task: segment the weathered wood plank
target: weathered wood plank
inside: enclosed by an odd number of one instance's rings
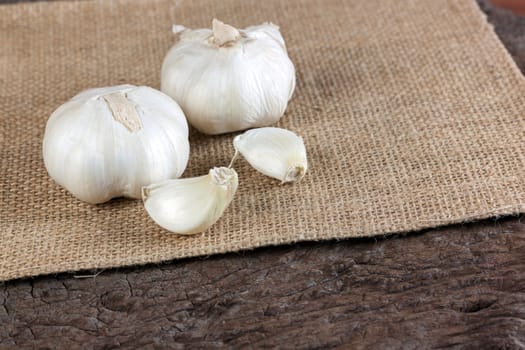
[[[521,348],[525,342],[525,224],[518,219],[506,219],[439,229],[406,236],[324,243],[307,243],[285,247],[267,248],[245,253],[182,261],[164,265],[106,271],[94,278],[76,278],[66,274],[5,283],[0,294],[1,345],[82,347],[88,344],[97,349],[111,344],[128,347],[161,345],[177,348],[187,345],[202,347],[245,347],[325,348],[331,346],[358,348],[464,348]]]

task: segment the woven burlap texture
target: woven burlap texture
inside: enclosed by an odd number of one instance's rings
[[[473,0],[444,0],[248,1],[142,1],[91,1],[21,4],[0,6],[0,175],[1,193],[0,216],[0,280],[57,272],[159,262],[177,258],[212,254],[298,241],[369,236],[412,230],[525,211],[525,87],[523,78]],[[164,55],[176,39],[170,29],[174,22],[193,28],[209,27],[214,17],[239,27],[270,21],[279,24],[297,71],[297,88],[284,117],[278,125],[303,135],[309,156],[309,173],[299,184],[285,185],[259,174],[241,159],[236,165],[240,181],[238,193],[222,219],[207,232],[182,238],[168,233],[152,223],[139,200],[118,199],[96,206],[78,201],[49,178],[43,164],[41,146],[45,124],[52,111],[82,89],[126,83],[159,87],[160,68]],[[227,165],[233,154],[232,141],[234,134],[210,137],[191,131],[191,158],[185,177],[206,174],[210,167]]]

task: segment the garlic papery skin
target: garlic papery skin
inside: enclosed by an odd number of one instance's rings
[[[212,29],[202,29],[192,30],[179,26],[174,26],[173,32],[180,33],[180,39],[168,52],[163,62],[161,76],[161,90],[176,100],[182,108],[190,124],[202,132],[208,134],[219,134],[274,124],[282,117],[295,88],[295,68],[288,55],[284,40],[276,25],[268,23],[241,30],[213,19]]]
[[[104,202],[112,198],[122,196],[141,199],[141,188],[146,185],[181,176],[186,167],[189,156],[188,125],[183,112],[176,102],[162,92],[145,86],[122,85],[87,90],[77,95],[54,111],[47,122],[43,143],[43,156],[46,169],[53,179],[79,199],[94,204]]]
[[[294,133],[286,129],[269,127],[248,130],[234,138],[234,149],[239,153],[257,170],[266,175],[280,180],[282,183],[299,181],[305,174],[308,168],[306,150],[304,143],[302,138]]]
[[[224,167],[212,168],[207,175],[198,177],[169,180],[142,188],[142,196],[146,210],[150,216],[158,225],[171,232],[184,235],[196,234],[205,231],[219,219],[232,200],[238,186],[238,176],[234,169]]]

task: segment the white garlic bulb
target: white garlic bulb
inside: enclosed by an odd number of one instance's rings
[[[146,210],[152,219],[160,226],[169,231],[180,234],[193,234],[201,232],[212,226],[221,216],[232,200],[238,186],[238,175],[232,168],[220,167],[211,169],[207,175],[198,177],[169,180],[143,188],[142,196]]]
[[[48,173],[57,183],[64,187],[76,197],[90,203],[102,203],[112,198],[122,196],[140,199],[142,186],[181,176],[186,167],[189,155],[188,126],[183,113],[178,104],[169,97],[157,90],[143,86],[122,85],[110,87],[91,89],[80,93],[54,111],[47,122],[43,143],[43,158]]]
[[[215,19],[212,24],[213,29],[188,30],[181,26],[174,26],[174,32],[181,32],[180,39],[169,51],[163,62],[161,77],[161,90],[176,100],[182,108],[190,124],[202,132],[208,134],[217,134],[270,125],[278,121],[284,113],[295,87],[295,69],[288,56],[284,40],[276,25],[268,23],[239,30]]]
[[[267,127],[263,128],[252,129],[234,138],[234,147],[236,151],[233,162],[239,152],[255,169],[268,176],[281,180],[282,183],[298,181],[305,175],[308,166],[307,162],[306,149],[302,138],[290,131],[282,128]]]

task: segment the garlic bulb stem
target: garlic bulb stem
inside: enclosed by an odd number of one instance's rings
[[[234,42],[240,38],[240,32],[234,27],[216,19],[213,19],[212,24],[213,37],[212,38],[212,43],[219,47],[222,47]]]
[[[133,102],[128,99],[126,93],[121,91],[119,91],[106,95],[104,95],[103,98],[112,112],[113,118],[127,128],[131,132],[135,132],[139,130],[143,127],[135,105]]]

